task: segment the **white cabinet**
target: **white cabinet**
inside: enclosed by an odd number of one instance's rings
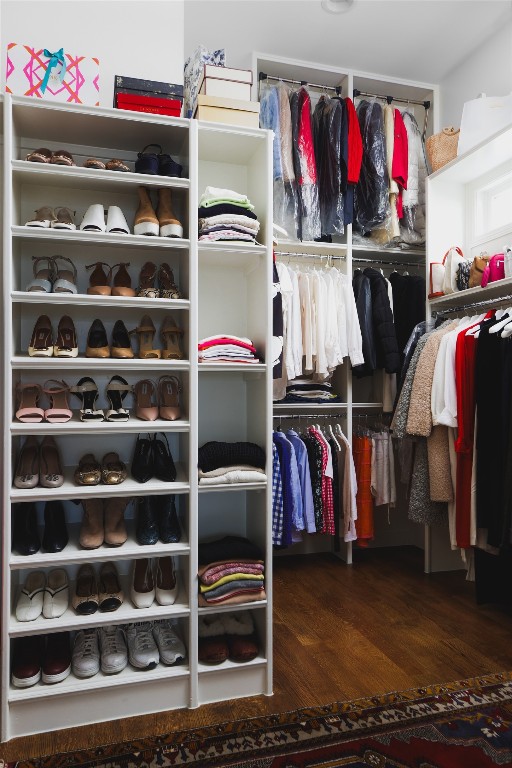
[[[3,306],[4,378],[3,420],[4,428],[2,670],[2,739],[96,721],[198,705],[206,701],[271,692],[271,555],[270,534],[271,482],[260,488],[239,486],[198,493],[197,449],[206,440],[252,440],[268,451],[271,421],[268,352],[270,344],[271,195],[270,141],[267,133],[160,116],[46,103],[8,96],[4,101],[4,219]],[[11,650],[17,637],[158,619],[172,618],[188,649],[184,664],[139,672],[128,665],[122,673],[77,680],[72,674],[59,684],[16,688],[10,682]],[[197,662],[197,545],[202,539],[219,537],[227,533],[246,535],[265,549],[267,601],[251,605],[261,641],[261,655],[248,666],[229,663],[202,671]],[[92,376],[99,389],[97,407],[107,409],[106,386],[113,375],[122,376],[131,386],[146,377],[156,382],[161,375],[175,375],[181,383],[181,417],[174,421],[137,419],[131,393],[126,400],[131,415],[127,422],[80,422],[78,398],[69,396],[73,417],[66,423],[25,423],[15,419],[18,383],[44,384],[47,379],[60,379],[72,387],[84,376]],[[79,565],[90,562],[98,570],[103,561],[115,561],[126,597],[118,611],[77,617],[71,605],[61,618],[18,622],[14,613],[17,591],[30,571],[64,567],[70,580],[70,595]],[[249,194],[262,225],[260,246],[231,243],[197,247],[197,204],[205,184],[231,188]],[[80,231],[78,227],[89,204],[119,205],[132,232],[140,185],[149,188],[155,206],[159,188],[170,188],[174,212],[184,227],[183,239]],[[114,322],[122,320],[129,331],[140,325],[143,315],[150,315],[156,328],[154,347],[163,348],[159,330],[169,315],[182,330],[182,360],[139,359],[137,335],[132,336],[133,359],[85,358],[87,333],[95,317],[103,321],[110,344]],[[183,298],[173,299],[87,295],[91,263],[99,261],[112,265],[126,262],[135,290],[143,263],[169,264]],[[15,503],[35,503],[42,534],[45,501],[63,500],[70,541],[60,553],[37,552],[27,557],[10,550]],[[82,511],[80,498],[130,497],[126,513],[128,540],[121,546],[84,550],[78,542]],[[133,560],[173,555],[181,589],[174,605],[136,609],[129,598]],[[12,483],[17,456],[29,434],[40,441],[50,434],[58,443],[65,481],[59,488],[16,488]],[[174,494],[181,528],[179,543],[139,545],[135,533],[137,499]],[[249,370],[240,365],[197,366],[197,340],[220,330],[253,338],[263,361]],[[178,472],[174,483],[153,479],[141,485],[131,477],[130,467],[138,434],[165,433]],[[27,349],[38,316],[48,315],[55,335],[61,316],[72,317],[78,340],[77,358],[29,357]],[[26,292],[32,275],[32,256],[67,256],[77,268],[77,294]],[[91,451],[99,461],[109,451],[117,451],[128,468],[128,478],[119,485],[78,486],[73,477],[80,457]],[[136,154],[154,141],[184,167],[181,179],[134,173]],[[75,213],[76,230],[41,229],[24,226],[42,205],[69,208]],[[77,167],[27,162],[26,153],[39,147],[69,150]],[[123,173],[82,167],[87,158],[122,159],[132,170]]]

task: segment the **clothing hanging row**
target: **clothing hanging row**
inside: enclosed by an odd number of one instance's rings
[[[385,96],[378,94],[363,92],[356,88],[353,91],[353,98],[355,99],[359,97],[372,98],[385,100],[389,106],[394,102],[398,102],[410,105],[414,105],[423,106],[425,110],[424,122],[423,139],[425,139],[427,127],[429,111],[431,106],[431,100],[422,100],[424,101],[402,98],[387,95]]]
[[[352,263],[356,263],[369,264],[373,263],[384,266],[410,267],[413,268],[423,269],[423,265],[413,262],[409,262],[375,258],[373,254],[368,259],[352,257]],[[346,261],[347,255],[331,254],[319,254],[300,252],[290,252],[274,250],[274,256],[283,258],[290,257],[295,257],[313,259],[311,258],[326,259],[328,265],[330,260],[341,260]]]
[[[487,306],[494,307],[507,302],[512,302],[512,294],[508,294],[498,298],[494,298],[483,300],[478,300],[455,307],[451,307],[444,309],[432,311],[432,318],[442,317],[445,315],[461,312],[480,307]]]
[[[333,91],[336,95],[341,96],[342,94],[342,88],[340,85],[336,86],[330,86],[317,84],[305,81],[306,80],[298,80],[269,75],[260,71],[258,77],[260,88],[262,81],[266,81],[273,80],[271,81],[281,82],[293,85],[297,85],[302,87],[306,86],[323,90],[324,91]]]

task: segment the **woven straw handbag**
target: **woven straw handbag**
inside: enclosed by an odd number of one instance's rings
[[[442,129],[440,133],[430,136],[426,141],[426,150],[429,162],[433,172],[438,170],[452,160],[457,157],[457,152],[460,130],[450,127]]]

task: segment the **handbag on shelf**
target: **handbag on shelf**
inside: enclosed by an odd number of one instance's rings
[[[449,162],[457,157],[457,150],[460,130],[453,127],[445,127],[442,131],[427,138],[425,145],[427,155],[432,171],[437,171]]]
[[[457,269],[456,279],[456,283],[458,291],[466,290],[469,288],[469,284],[471,265],[469,261],[464,259],[464,261],[460,262]]]
[[[430,265],[430,290],[428,298],[431,299],[441,296],[458,292],[457,280],[457,276],[459,265],[467,261],[464,257],[462,250],[456,246],[452,246],[445,254],[442,262],[432,262]]]
[[[482,253],[478,256],[475,256],[470,267],[469,288],[480,287],[484,271],[488,264],[490,258],[486,253]]]

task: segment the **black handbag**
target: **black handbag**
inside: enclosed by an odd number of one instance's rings
[[[459,263],[457,271],[456,280],[457,287],[459,291],[465,290],[469,288],[470,273],[471,263],[468,261],[464,261]]]

